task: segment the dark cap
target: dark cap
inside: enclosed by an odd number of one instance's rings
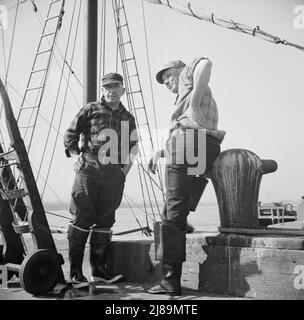
[[[162,78],[163,72],[167,70],[167,69],[174,68],[179,69],[185,67],[185,63],[180,60],[174,60],[176,61],[171,61],[166,64],[160,69],[156,75],[156,80],[161,84],[163,84],[163,80]]]
[[[105,75],[104,75],[102,79],[102,86],[103,86],[114,83],[119,83],[123,84],[123,78],[120,74],[116,73],[109,73]]]

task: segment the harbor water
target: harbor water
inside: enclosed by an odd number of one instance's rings
[[[113,227],[113,234],[118,233],[147,226],[147,220],[149,228],[153,229],[153,221],[160,221],[160,216],[159,211],[161,211],[161,206],[159,209],[156,207],[152,208],[146,208],[146,215],[144,208],[136,207],[138,208],[131,208],[119,208],[116,212],[116,221]],[[189,212],[188,221],[194,226],[196,231],[205,232],[212,232],[216,231],[220,223],[218,204],[205,204],[201,203],[197,208],[195,212]],[[68,210],[58,210],[56,211],[49,211],[56,214],[57,216],[47,213],[47,218],[50,226],[55,227],[59,227],[63,230],[68,226],[70,218],[72,221],[72,216]],[[60,216],[66,217],[64,218],[58,216]]]

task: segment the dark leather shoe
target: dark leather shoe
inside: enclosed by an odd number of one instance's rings
[[[146,292],[150,293],[151,294],[168,294],[172,296],[180,296],[181,294],[181,289],[171,289],[167,288],[161,283],[158,284],[146,290]]]

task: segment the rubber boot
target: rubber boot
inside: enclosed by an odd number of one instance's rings
[[[160,243],[157,249],[156,256],[156,260],[162,260],[162,272],[163,272],[161,281],[156,285],[148,289],[147,292],[153,294],[168,294],[173,296],[177,295],[181,295],[181,284],[182,264],[185,259],[185,247],[186,241],[185,234],[172,225],[164,222],[160,226]]]
[[[86,230],[70,225],[68,231],[69,254],[70,270],[70,277],[72,281],[73,288],[81,288],[86,287],[90,284],[83,274],[82,269],[83,259],[85,247],[86,242],[89,234],[89,230]]]
[[[100,231],[92,230],[90,242],[90,261],[92,273],[91,280],[95,282],[96,281],[100,281],[106,283],[113,283],[118,281],[122,279],[124,275],[118,274],[113,274],[108,271],[106,266],[107,252],[111,241],[112,235],[112,231],[110,230],[104,231]]]

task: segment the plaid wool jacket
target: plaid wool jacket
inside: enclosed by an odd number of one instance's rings
[[[71,158],[71,151],[78,152],[76,153],[84,152],[97,155],[100,148],[106,143],[114,143],[113,148],[117,149],[119,160],[121,160],[121,151],[124,150],[127,154],[132,153],[132,149],[138,143],[138,138],[134,116],[129,112],[126,109],[121,102],[118,110],[112,110],[102,97],[101,102],[91,102],[89,103],[79,111],[73,119],[64,136],[64,144],[66,156]],[[110,156],[108,152],[106,156]]]

